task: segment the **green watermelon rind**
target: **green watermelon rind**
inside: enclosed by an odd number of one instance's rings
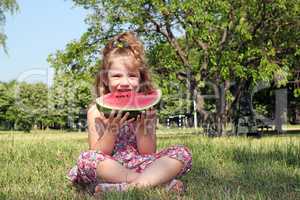
[[[129,118],[131,117],[135,117],[141,113],[142,112],[152,107],[153,107],[158,104],[161,99],[162,93],[161,94],[161,90],[158,89],[156,90],[158,98],[157,97],[156,101],[151,104],[147,106],[141,107],[143,108],[127,109],[116,109],[112,107],[106,105],[102,105],[102,103],[100,101],[101,97],[97,98],[96,101],[96,105],[98,110],[103,113],[107,115],[108,114],[113,110],[120,111],[122,111],[124,115],[127,112],[129,112]]]

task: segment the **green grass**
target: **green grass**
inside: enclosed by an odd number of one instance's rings
[[[193,156],[193,170],[181,179],[187,184],[187,192],[181,199],[278,199],[300,199],[300,136],[280,136],[264,137],[260,139],[255,139],[240,137],[209,138],[193,134],[193,129],[164,129],[158,131],[158,145],[159,149],[175,144],[184,144],[191,149]],[[85,133],[47,132],[40,132],[36,131],[29,134],[18,132],[0,132],[0,199],[94,199],[88,195],[79,193],[70,185],[66,177],[67,170],[74,165],[79,153],[87,148],[87,137]],[[179,199],[173,194],[169,194],[159,188],[140,191],[135,190],[124,193],[106,193],[103,199],[166,199]]]

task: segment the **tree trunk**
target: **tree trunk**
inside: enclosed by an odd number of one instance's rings
[[[281,134],[283,133],[283,129],[282,126],[287,120],[287,90],[285,89],[279,89],[281,90],[276,90],[276,100],[275,117],[275,128],[277,132],[277,133]]]
[[[227,118],[226,114],[226,109],[227,105],[225,95],[226,91],[229,87],[229,81],[225,81],[224,83],[219,86],[218,87],[218,97],[217,114],[217,132],[218,136],[222,136],[226,134],[225,130],[226,118]]]

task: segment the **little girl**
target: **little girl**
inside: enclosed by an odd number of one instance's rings
[[[173,146],[156,152],[156,110],[150,109],[135,118],[128,119],[128,113],[124,113],[112,111],[108,117],[98,111],[96,105],[92,104],[89,109],[87,114],[88,124],[88,140],[90,150],[82,153],[80,155],[76,166],[71,169],[68,175],[69,179],[75,184],[91,188],[93,192],[110,191],[113,189],[119,191],[125,191],[130,188],[135,187],[139,188],[165,185],[167,190],[176,190],[183,191],[184,186],[182,182],[176,179],[191,170],[192,160],[191,153],[186,147],[179,145]],[[108,42],[103,52],[101,72],[96,76],[96,93],[97,97],[104,95],[110,92],[134,91],[146,93],[154,89],[144,57],[144,49],[141,43],[132,32],[126,32],[116,36]]]

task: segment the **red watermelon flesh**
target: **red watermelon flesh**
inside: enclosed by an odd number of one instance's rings
[[[158,103],[161,97],[161,91],[159,90],[153,90],[147,94],[134,92],[135,91],[109,93],[103,96],[96,99],[96,101],[98,108],[102,111],[116,110],[129,111],[139,111],[147,109],[151,107],[152,107]]]

